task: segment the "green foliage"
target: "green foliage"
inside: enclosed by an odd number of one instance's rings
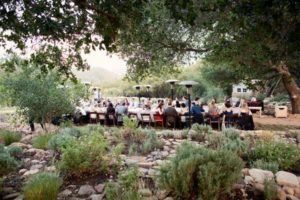
[[[264,199],[267,200],[276,200],[277,198],[277,186],[274,180],[273,179],[271,180],[265,179],[264,184]]]
[[[13,132],[6,130],[1,130],[0,128],[0,140],[4,141],[5,146],[6,145],[9,145],[14,142],[19,142],[21,140],[22,136],[22,134],[18,132]]]
[[[140,200],[141,198],[138,192],[139,186],[139,172],[137,168],[133,167],[125,173],[119,175],[117,182],[113,183],[111,182],[107,183],[105,189],[106,199],[109,200],[113,200],[117,199],[122,200]]]
[[[63,149],[69,146],[74,142],[76,141],[76,137],[66,133],[59,133],[55,135],[48,141],[48,148],[55,151],[59,152]]]
[[[154,130],[148,130],[147,133],[147,137],[146,141],[142,144],[142,152],[145,154],[149,153],[154,150],[156,149],[160,149],[163,148],[163,142],[158,140],[157,137],[157,136]]]
[[[242,161],[236,154],[232,154],[231,152],[222,150],[218,151],[200,148],[197,148],[189,144],[185,143],[177,149],[176,156],[167,164],[160,169],[160,172],[157,178],[159,185],[167,190],[172,192],[175,197],[186,199],[217,199],[222,195],[229,192],[233,184],[240,178],[243,165]]]
[[[203,142],[207,139],[208,135],[210,135],[212,132],[212,128],[210,126],[204,125],[200,125],[197,123],[196,123],[192,125],[191,130],[193,130],[189,132],[190,134],[191,139],[201,142]]]
[[[88,124],[87,126],[76,129],[74,130],[77,130],[79,134],[79,136],[76,137],[79,137],[81,135],[93,134],[96,133],[94,134],[99,134],[104,135],[104,127],[100,125],[98,125]]]
[[[73,122],[70,120],[64,120],[66,121],[62,121],[59,126],[62,128],[72,127],[73,126]]]
[[[135,144],[131,144],[129,148],[128,155],[130,156],[137,155],[138,151],[138,145],[134,143]]]
[[[56,174],[48,173],[43,172],[36,175],[31,178],[26,184],[23,188],[23,192],[25,200],[46,200],[44,199],[51,200],[56,200],[58,195],[59,189],[63,182],[61,178]]]
[[[33,137],[32,144],[34,148],[36,148],[40,149],[44,149],[44,150],[48,148],[48,143],[55,134],[42,134],[44,135],[40,135],[34,138]]]
[[[255,161],[251,164],[252,169],[253,168],[256,168],[266,170],[273,171],[271,172],[275,173],[279,170],[279,166],[278,163],[274,162],[267,162],[263,160],[257,160]]]
[[[61,171],[66,174],[72,176],[80,176],[84,173],[96,172],[100,172],[102,170],[106,170],[107,164],[106,160],[103,157],[107,151],[108,146],[107,142],[103,136],[99,134],[93,133],[94,134],[85,135],[81,137],[77,140],[75,140],[68,145],[62,149],[62,155],[61,159],[58,164]]]
[[[187,139],[188,138],[188,134],[189,130],[188,129],[184,129],[183,131],[182,129],[181,136],[182,139]]]
[[[279,170],[283,170],[298,171],[300,170],[299,165],[300,167],[300,149],[297,145],[281,142],[268,142],[258,141],[254,146],[253,150],[252,151],[249,156],[251,162],[252,161],[253,162],[257,160],[263,160],[266,162],[270,162],[277,163],[279,166]]]
[[[20,158],[22,154],[22,148],[17,146],[8,146],[10,147],[6,147],[8,148],[6,149],[9,154],[15,158]]]
[[[223,150],[226,150],[231,151],[235,153],[240,156],[246,155],[248,150],[249,145],[247,141],[243,141],[240,139],[237,139],[233,140],[228,140],[227,143],[225,143],[222,147]]]
[[[17,167],[18,163],[13,156],[10,155],[9,151],[6,150],[4,146],[0,144],[0,177],[7,175],[10,173],[15,171]]]
[[[288,95],[282,94],[278,94],[280,95],[277,95],[270,99],[270,102],[289,102],[289,100],[290,100]]]
[[[231,140],[235,140],[239,138],[240,138],[239,131],[237,129],[233,128],[224,128],[226,129],[222,130],[222,132],[225,136]]]
[[[212,133],[212,134],[208,136],[208,148],[214,149],[218,149],[222,147],[226,142],[226,138],[223,134],[217,133]]]
[[[129,118],[130,117],[125,116],[123,119],[123,125],[124,127],[129,129],[134,130],[138,127],[138,123],[137,120]]]
[[[173,131],[169,130],[163,130],[161,134],[162,134],[163,138],[167,139],[172,138],[174,138],[174,134]]]

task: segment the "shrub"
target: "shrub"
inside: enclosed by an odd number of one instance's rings
[[[123,118],[123,126],[126,128],[134,130],[135,129],[138,127],[138,123],[137,120],[130,118],[126,116],[124,117]]]
[[[17,146],[10,146],[7,148],[7,152],[12,156],[15,158],[20,158],[22,154],[22,148]]]
[[[14,142],[19,142],[21,140],[22,136],[22,134],[17,132],[13,132],[5,130],[0,130],[0,139],[3,140],[5,145],[9,145]]]
[[[197,148],[189,144],[185,143],[177,149],[176,156],[171,161],[171,162],[161,167],[160,172],[157,178],[159,185],[167,190],[172,192],[177,198],[188,199],[208,199],[213,200],[230,191],[232,185],[240,178],[243,165],[242,160],[237,155],[227,151],[218,151],[200,148]]]
[[[7,150],[5,149],[3,145],[0,145],[0,177],[4,176],[16,170],[18,163],[15,159],[15,158],[11,156]]]
[[[62,181],[57,174],[47,173],[42,172],[36,175],[31,178],[26,184],[23,188],[23,193],[26,200],[45,200],[43,199],[52,200],[56,200],[58,195],[59,189],[62,184]]]
[[[273,179],[271,180],[266,179],[264,182],[264,199],[267,200],[276,200],[277,198],[277,186],[274,180]]]
[[[207,138],[208,135],[212,133],[212,128],[210,126],[204,125],[200,125],[196,123],[192,125],[191,130],[189,133],[192,140],[195,140],[200,142],[204,142]]]
[[[272,132],[270,131],[263,131],[260,135],[259,133],[259,138],[264,141],[266,142],[270,142],[274,140],[274,137]]]
[[[253,168],[256,168],[266,170],[273,171],[271,172],[275,173],[279,170],[279,166],[278,163],[274,162],[267,162],[263,160],[257,160],[255,161],[251,164],[252,169]]]
[[[48,147],[48,143],[50,139],[55,135],[53,134],[42,134],[44,135],[40,135],[34,138],[33,137],[32,144],[34,148],[43,149],[47,149]]]
[[[188,135],[189,129],[184,129],[183,131],[182,129],[181,136],[182,139],[187,139],[188,137]]]
[[[77,140],[74,141],[69,145],[62,149],[62,158],[59,162],[59,167],[61,171],[67,175],[79,176],[83,173],[95,172],[99,172],[106,169],[107,163],[103,158],[103,157],[107,150],[108,145],[107,142],[102,135],[93,133],[89,135],[83,136]]]
[[[242,139],[236,139],[234,140],[228,140],[228,142],[223,145],[222,148],[222,149],[234,152],[238,155],[241,156],[245,156],[243,155],[247,154],[249,144],[245,141],[240,140]]]
[[[76,137],[66,133],[60,133],[58,134],[57,134],[52,137],[51,138],[48,143],[48,148],[55,151],[59,151],[59,152],[63,149],[70,145],[75,141],[76,141]]]
[[[280,171],[281,170],[285,170],[300,171],[300,148],[293,144],[286,143],[282,142],[269,142],[259,141],[254,145],[254,149],[251,152],[249,156],[251,162],[252,161],[253,162],[260,159],[265,161],[268,162],[278,163]]]
[[[222,132],[225,136],[231,140],[235,140],[240,138],[239,131],[237,129],[233,128],[224,128],[226,129],[222,130]]]
[[[95,134],[93,133],[98,134],[104,135],[104,131],[105,131],[104,127],[100,125],[96,125],[90,124],[89,125],[76,129],[78,130],[80,135]]]
[[[138,192],[139,186],[139,179],[138,175],[139,175],[138,169],[135,167],[123,174],[119,175],[118,179],[116,183],[110,183],[112,182],[107,183],[105,189],[106,199],[109,200],[116,200],[114,199],[123,200],[140,200],[141,198]]]
[[[68,127],[66,128],[64,128],[59,131],[59,134],[66,135],[68,135],[78,138],[82,135],[81,132],[82,131],[83,131],[85,127],[84,128]]]
[[[223,134],[217,133],[212,133],[212,134],[208,136],[208,147],[212,149],[218,149],[222,147],[226,142],[226,138]]]
[[[173,131],[169,130],[163,130],[165,131],[161,131],[163,132],[161,133],[163,138],[167,139],[170,138],[174,138],[174,134]]]
[[[128,153],[129,156],[137,155],[138,151],[138,147],[137,144],[134,144],[130,145]]]
[[[154,130],[150,130],[145,134],[147,134],[147,138],[145,142],[142,145],[142,153],[146,154],[151,152],[152,151],[156,149],[160,149],[163,148],[163,142],[158,140],[156,134]]]

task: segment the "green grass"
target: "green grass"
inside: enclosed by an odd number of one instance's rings
[[[286,131],[290,130],[299,129],[300,131],[300,126],[289,125],[275,124],[267,124],[255,123],[255,129],[257,130],[261,130],[278,131]]]
[[[6,130],[0,129],[0,141],[3,141],[5,145],[9,145],[14,142],[19,142],[21,140],[22,136],[22,134],[17,132],[13,132]]]
[[[34,138],[33,137],[32,144],[34,148],[42,149],[46,149],[48,148],[48,144],[49,140],[56,134],[42,134],[44,135],[40,135]]]

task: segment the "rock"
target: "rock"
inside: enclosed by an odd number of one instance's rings
[[[168,197],[163,200],[174,200],[172,197]]]
[[[295,188],[294,191],[294,196],[297,196],[295,197],[300,198],[300,188],[298,187],[299,188]]]
[[[270,171],[258,169],[250,169],[249,172],[250,176],[254,179],[254,181],[258,183],[263,184],[266,179],[269,180],[271,180],[273,177],[274,176],[272,172]]]
[[[170,154],[166,151],[162,151],[161,154],[163,157],[166,157]]]
[[[164,146],[163,149],[165,151],[169,151],[171,149],[167,146]]]
[[[20,195],[20,193],[18,192],[14,192],[16,193],[12,193],[7,195],[3,197],[3,200],[7,200],[14,199]]]
[[[264,191],[264,185],[260,183],[254,183],[254,188],[259,191],[262,192]]]
[[[242,171],[243,175],[245,176],[249,175],[247,176],[251,175],[249,173],[249,168],[243,168]]]
[[[139,191],[138,191],[141,195],[141,196],[145,197],[149,197],[152,196],[152,193],[150,189],[145,188],[143,189],[139,189]]]
[[[285,199],[290,200],[298,200],[300,199],[292,195],[287,195],[287,198]]]
[[[24,153],[25,156],[34,156],[36,153],[36,149],[27,149],[29,150],[25,150]]]
[[[106,194],[94,194],[90,196],[90,199],[93,200],[103,200],[105,195]]]
[[[35,170],[30,170],[24,173],[23,175],[24,177],[28,177],[38,173],[39,171],[39,169],[33,169]]]
[[[245,176],[244,181],[245,184],[248,185],[252,185],[254,183],[254,179],[250,176]]]
[[[30,168],[30,170],[40,169],[43,168],[43,165],[39,164],[35,164],[37,165],[32,165]]]
[[[143,175],[147,175],[148,173],[148,169],[143,168],[139,168],[139,172]]]
[[[125,161],[127,165],[134,165],[138,164],[138,160],[127,158]]]
[[[23,195],[19,195],[18,197],[13,200],[23,200],[24,198],[24,196]]]
[[[277,184],[283,186],[298,187],[299,185],[299,181],[296,176],[296,175],[293,174],[285,171],[280,171],[276,173],[276,180]]]
[[[282,189],[284,190],[286,194],[293,195],[294,195],[294,189],[290,187],[286,186],[285,185]]]
[[[71,195],[72,193],[72,191],[68,189],[66,189],[58,194],[60,195],[58,196],[63,197],[67,197]]]
[[[36,164],[40,164],[40,161],[38,160],[31,160],[31,162],[30,160],[31,164],[34,164],[32,165]]]
[[[150,176],[154,177],[157,173],[157,171],[153,169],[149,169],[148,172],[149,176]]]
[[[277,199],[280,200],[286,200],[286,193],[280,188],[277,193]]]
[[[22,175],[29,170],[25,169],[21,169],[21,171],[20,169],[18,173],[21,175]]]
[[[156,196],[157,196],[159,200],[162,200],[167,197],[168,193],[166,190],[161,190],[157,192]]]
[[[41,160],[48,156],[48,152],[44,150],[40,149],[35,149],[36,153],[34,156],[34,158],[37,158],[35,159]]]
[[[95,192],[95,191],[92,186],[88,185],[82,185],[79,190],[78,193],[78,195],[82,196],[94,194]]]
[[[8,146],[13,147],[19,147],[23,149],[27,149],[30,147],[26,144],[18,142],[15,142],[11,144]]]
[[[151,161],[150,163],[146,162],[142,162],[138,163],[138,166],[144,168],[148,168],[148,169],[152,167],[153,165],[153,164]]]
[[[49,166],[48,168],[47,166],[45,170],[49,172],[53,172],[56,171],[56,167],[54,166]]]
[[[99,193],[103,193],[105,186],[105,184],[99,184],[94,187],[98,194]]]
[[[27,143],[31,141],[33,137],[37,136],[37,134],[31,134],[33,135],[28,135],[24,137],[19,141],[22,143]]]

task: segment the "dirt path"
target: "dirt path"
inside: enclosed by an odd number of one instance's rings
[[[293,115],[291,114],[287,117],[289,118],[275,118],[274,116],[264,115],[263,114],[261,118],[259,118],[259,116],[255,114],[254,117],[254,122],[257,123],[271,125],[280,125],[295,126],[299,126],[300,128],[300,114],[295,114]]]

